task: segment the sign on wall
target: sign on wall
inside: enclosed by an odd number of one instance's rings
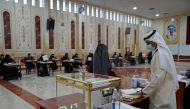
[[[179,19],[177,18],[167,18],[166,20],[165,18],[164,27],[164,38],[167,44],[177,44],[178,43],[179,31]]]

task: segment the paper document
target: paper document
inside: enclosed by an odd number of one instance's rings
[[[45,55],[43,57],[42,55],[43,61],[48,61],[48,57],[49,56]]]

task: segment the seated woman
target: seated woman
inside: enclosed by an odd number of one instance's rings
[[[65,61],[69,61],[69,58],[68,53],[65,53],[65,54],[62,59],[62,66],[66,67],[65,68],[65,72],[67,73],[71,73],[73,70],[72,64],[68,62]]]
[[[77,53],[76,53],[72,56],[73,57],[71,58],[75,60],[73,64],[73,68],[79,68],[79,66],[82,66],[82,61],[81,63]]]
[[[30,53],[29,52],[27,57],[25,57],[25,63],[27,70],[28,73],[31,72],[31,69],[34,68],[34,61],[32,60],[34,60]]]
[[[116,62],[116,66],[118,67],[122,67],[123,65],[123,58],[120,52],[119,54],[116,58],[115,60]]]
[[[89,54],[86,59],[87,70],[88,72],[92,72],[92,69],[90,69],[90,63],[93,62],[93,53],[89,53]]]
[[[16,67],[7,67],[4,65],[4,69],[3,78],[5,80],[18,79],[19,76],[21,79],[21,74],[22,73],[18,72],[18,68]],[[13,64],[16,63],[15,60],[14,60],[9,56],[11,55],[6,54],[4,60],[1,62],[4,64]]]
[[[50,68],[53,70],[56,70],[58,67],[55,59],[57,58],[53,55],[55,54],[51,54],[50,58],[49,56],[49,61],[52,61],[54,63],[50,64]]]
[[[140,64],[144,64],[145,62],[145,60],[143,56],[142,52],[139,52],[138,59],[138,63]]]
[[[78,54],[76,52],[72,57],[72,59],[76,59],[75,60],[79,59]]]
[[[129,55],[129,60],[128,60],[130,65],[136,65],[136,60],[133,56],[131,51]]]
[[[38,76],[49,76],[48,69],[47,65],[45,64],[40,64],[41,60],[43,63],[43,61],[47,61],[43,59],[44,54],[43,53],[37,61],[37,64],[36,62]]]

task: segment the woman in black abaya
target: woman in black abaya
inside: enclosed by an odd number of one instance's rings
[[[109,59],[108,51],[108,47],[107,46],[103,44],[99,44],[96,49],[93,60],[93,65],[90,66],[93,66],[93,73],[96,73],[106,75],[112,75],[111,72],[111,65]]]

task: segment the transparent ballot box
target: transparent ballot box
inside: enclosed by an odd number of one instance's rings
[[[120,78],[116,77],[107,76],[93,73],[82,72],[84,73],[74,73],[70,74],[58,75],[56,77],[56,96],[58,100],[57,102],[58,106],[59,109],[100,109],[104,106],[110,104],[106,109],[110,106],[111,107],[113,106],[113,94],[114,96],[114,102],[118,102],[120,97],[120,93],[117,93],[120,87]],[[118,99],[115,99],[116,96],[116,92],[118,95]],[[109,109],[113,109],[111,108],[109,108]]]

